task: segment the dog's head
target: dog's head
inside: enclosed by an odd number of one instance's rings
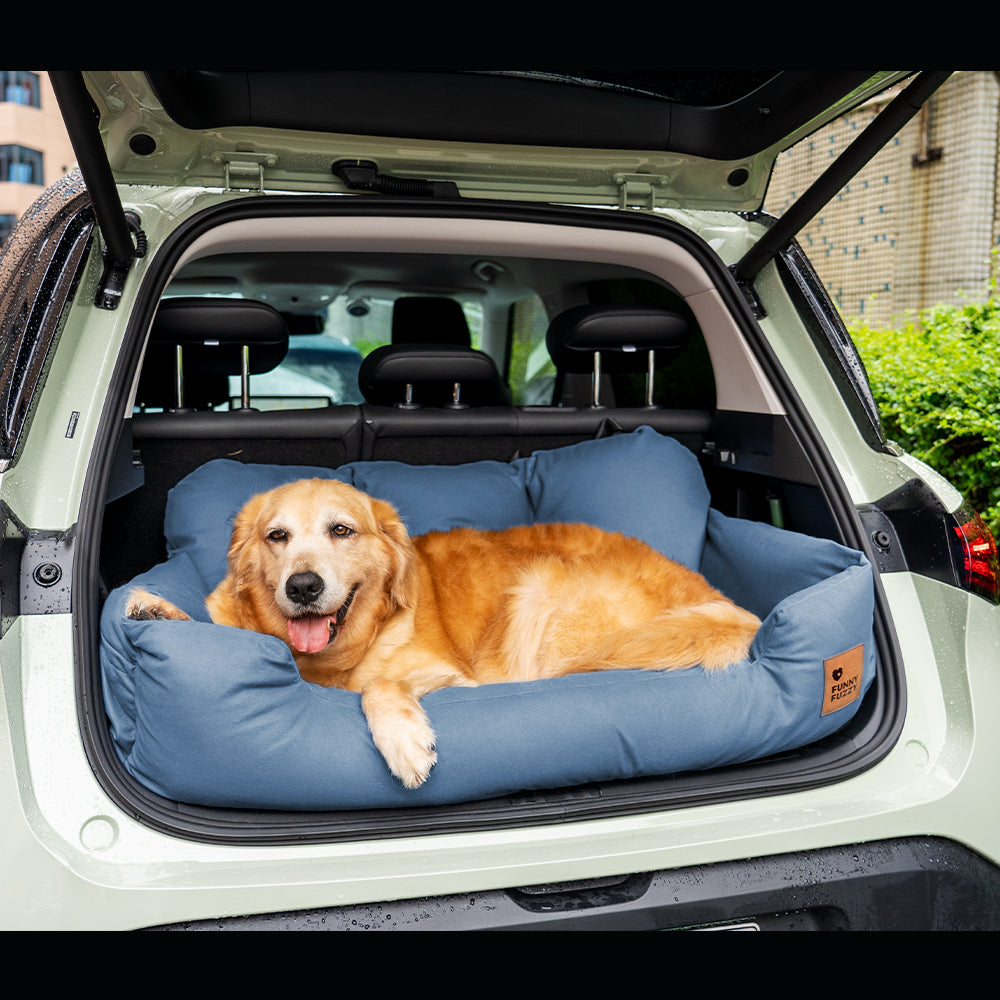
[[[378,621],[397,608],[409,607],[414,599],[415,573],[412,563],[413,544],[395,509],[389,503],[371,497],[348,485],[332,479],[300,480],[254,496],[236,516],[228,557],[230,578],[236,599],[253,602],[257,616],[299,653],[319,653],[342,634],[375,629]]]

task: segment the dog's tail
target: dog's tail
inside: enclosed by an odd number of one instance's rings
[[[640,668],[651,669],[677,669],[700,665],[709,670],[721,669],[746,659],[761,623],[758,617],[725,599],[717,599],[700,604],[665,610],[640,629],[617,630],[607,633],[589,647],[567,660],[561,673],[584,672],[598,670]]]

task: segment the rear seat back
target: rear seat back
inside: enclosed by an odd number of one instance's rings
[[[129,480],[125,488],[112,487],[109,496],[119,497],[107,505],[105,538],[115,540],[102,550],[102,571],[107,586],[114,587],[166,558],[162,529],[168,491],[187,474],[212,459],[225,458],[243,462],[335,468],[358,460],[393,461],[417,465],[452,465],[483,460],[508,461],[539,451],[628,431],[647,424],[674,437],[697,454],[710,435],[714,416],[708,411],[632,408],[478,407],[460,411],[429,407],[413,410],[364,404],[300,410],[212,412],[182,411],[135,415],[125,422],[119,452]]]
[[[363,405],[359,459],[397,461],[413,464],[453,464],[483,460],[509,461],[538,451],[628,431],[647,425],[676,438],[697,453],[714,424],[711,411],[633,408],[495,407],[472,408],[461,413],[438,408],[406,409]]]

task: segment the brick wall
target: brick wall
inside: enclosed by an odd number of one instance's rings
[[[963,71],[950,78],[925,107],[798,235],[839,310],[848,318],[862,316],[875,323],[888,323],[907,312],[942,302],[961,301],[960,292],[981,298],[989,273],[991,251],[1000,235],[1000,177],[997,170],[1000,99],[1000,78],[993,71]],[[825,128],[779,157],[764,208],[777,216],[840,154],[894,94],[889,93]]]

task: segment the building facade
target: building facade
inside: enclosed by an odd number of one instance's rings
[[[998,148],[1000,112],[1000,78],[995,71],[960,71],[950,78],[921,111],[798,235],[801,243],[842,314],[849,319],[862,318],[873,324],[889,324],[906,314],[939,303],[959,303],[965,296],[980,300],[986,292],[998,236]],[[780,156],[765,201],[765,210],[777,216],[835,159],[894,96],[898,87],[823,129]]]
[[[75,166],[75,155],[65,131],[48,75],[43,72],[0,70],[0,246],[4,242],[15,222],[46,187]]]

